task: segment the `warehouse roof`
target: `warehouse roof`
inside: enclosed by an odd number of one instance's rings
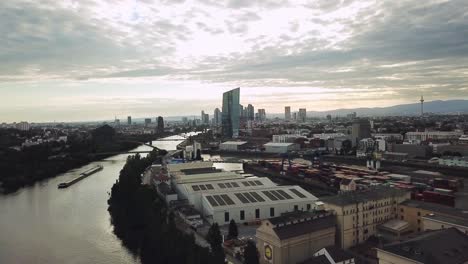
[[[277,236],[281,239],[286,239],[299,236],[327,228],[334,227],[336,223],[336,219],[333,214],[321,211],[319,212],[303,212],[299,211],[282,215],[282,216],[269,219],[268,221],[274,225],[273,230]]]
[[[265,146],[280,147],[285,147],[296,144],[294,143],[280,143],[270,142],[263,145]]]
[[[468,227],[468,212],[467,214],[464,218],[452,216],[431,214],[421,217],[424,218],[422,219],[426,218],[430,220],[448,223],[465,227]]]
[[[468,211],[464,211],[456,208],[443,205],[415,200],[408,200],[403,202],[400,204],[409,207],[418,208],[429,211],[435,212],[441,214],[455,216],[461,218],[463,218],[468,219]]]
[[[381,250],[423,263],[440,264],[464,263],[468,261],[468,236],[464,234],[455,228],[446,229],[429,232],[424,233],[406,241],[392,244],[385,246]]]
[[[314,202],[319,199],[298,186],[275,186],[268,188],[253,189],[248,191],[242,190],[230,190],[223,193],[203,193],[202,195],[204,200],[210,205],[213,210],[224,210],[228,207],[244,207],[254,205],[265,205],[283,203],[290,203],[294,201],[307,201]]]
[[[243,145],[247,143],[246,141],[228,141],[221,143],[221,145]]]
[[[356,191],[346,192],[333,196],[323,198],[322,201],[326,203],[343,206],[357,203],[361,203],[376,200],[388,198],[393,196],[402,195],[408,191],[400,189],[384,186],[375,186],[377,187],[370,188],[366,190],[360,191]]]
[[[186,188],[187,192],[215,193],[220,192],[230,192],[234,190],[242,190],[265,188],[269,188],[274,187],[277,185],[268,178],[264,177],[260,178],[256,177],[251,177],[247,178],[231,179],[213,182],[209,181],[207,182],[187,183],[181,188]]]

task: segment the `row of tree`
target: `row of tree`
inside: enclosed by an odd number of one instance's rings
[[[108,203],[115,234],[122,240],[124,244],[134,255],[139,257],[143,263],[220,263],[224,263],[224,252],[218,247],[214,247],[211,252],[206,248],[201,247],[196,244],[193,235],[189,235],[177,229],[173,214],[162,200],[157,196],[156,191],[152,188],[142,185],[140,176],[144,169],[167,153],[154,151],[144,158],[138,155],[130,156],[120,173],[119,178],[112,188]]]

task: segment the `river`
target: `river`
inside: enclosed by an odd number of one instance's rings
[[[119,172],[125,163],[128,154],[123,154],[110,157],[102,161],[92,163],[20,190],[14,194],[0,195],[0,263],[61,263],[133,263],[138,262],[122,245],[120,241],[113,233],[107,206],[108,193],[118,177]],[[58,189],[57,184],[72,179],[85,170],[99,164],[104,166],[104,169],[77,183],[65,189]],[[166,150],[173,150],[180,141],[153,141],[153,145]],[[134,150],[149,150],[148,146],[141,146]],[[171,139],[184,139],[179,136],[172,136]]]

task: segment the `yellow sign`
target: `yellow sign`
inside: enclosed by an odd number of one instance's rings
[[[271,245],[265,244],[264,249],[264,254],[265,260],[269,261],[270,262],[272,261],[273,255],[273,247],[272,249]]]

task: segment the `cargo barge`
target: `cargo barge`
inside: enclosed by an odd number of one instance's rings
[[[58,184],[58,188],[66,188],[89,176],[103,169],[103,167],[102,165],[98,165],[80,174],[79,177],[67,182],[65,182]]]

